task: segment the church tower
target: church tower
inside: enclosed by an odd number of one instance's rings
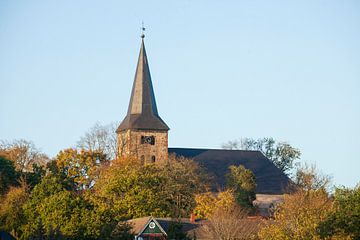
[[[151,78],[144,42],[144,34],[140,37],[142,38],[140,51],[130,100],[128,111],[126,116],[117,129],[118,152],[119,156],[131,156],[135,157],[144,163],[163,163],[167,161],[168,157],[168,132],[169,128],[166,124],[160,117],[158,113]]]

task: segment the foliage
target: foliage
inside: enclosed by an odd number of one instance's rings
[[[331,210],[332,205],[332,201],[327,191],[330,180],[328,176],[322,174],[313,166],[304,165],[297,170],[296,176],[294,181],[296,186],[295,191],[289,195],[285,195],[284,202],[275,208],[274,221],[266,224],[266,226],[260,231],[259,235],[261,239],[320,239],[318,228],[327,217]]]
[[[227,182],[228,186],[234,190],[234,192],[236,199],[237,203],[244,208],[252,209],[253,205],[252,203],[256,198],[255,192],[256,188],[256,184],[255,177],[251,170],[247,169],[244,166],[240,165],[238,166],[230,166],[229,168],[230,172],[227,176]]]
[[[77,189],[85,189],[89,188],[94,184],[94,180],[98,179],[100,164],[105,161],[106,157],[103,153],[99,152],[95,152],[84,150],[79,151],[75,149],[65,149],[58,154],[55,161],[56,165],[61,173],[73,181],[76,185]]]
[[[117,137],[116,135],[117,123],[111,123],[107,125],[101,125],[97,121],[92,128],[81,137],[76,146],[80,149],[84,149],[91,152],[99,152],[104,154],[108,160],[112,160],[116,158],[117,148]]]
[[[200,181],[202,178],[200,172],[199,166],[190,160],[182,159],[177,162],[171,160],[168,165],[157,165],[153,164],[143,165],[136,159],[119,159],[112,162],[111,166],[104,166],[101,172],[100,177],[95,186],[95,190],[98,196],[104,198],[115,212],[116,219],[119,220],[147,216],[151,215],[159,217],[169,217],[188,216],[195,205],[194,195],[205,188]]]
[[[282,239],[286,240],[315,239],[320,239],[318,235],[317,229],[319,225],[327,216],[331,207],[331,201],[328,196],[327,192],[323,189],[317,190],[300,190],[297,192],[290,195],[285,195],[284,199],[284,203],[279,205],[275,210],[274,221],[267,223],[265,227],[261,229],[259,235],[261,239],[272,240]]]
[[[322,189],[325,190],[329,190],[329,186],[331,182],[331,177],[327,175],[322,174],[316,167],[315,165],[310,165],[304,164],[297,169],[294,179],[294,183],[296,188],[299,188],[306,191],[313,190],[318,190]]]
[[[269,159],[282,171],[286,174],[289,175],[291,171],[295,166],[294,162],[300,158],[301,152],[297,149],[293,147],[288,143],[284,142],[276,142],[273,138],[261,138],[256,140],[249,138],[243,138],[239,140],[230,141],[226,143],[221,146],[225,149],[253,150],[261,151],[265,156]]]
[[[19,140],[15,140],[10,142],[8,141],[0,141],[0,155],[5,157],[14,162],[14,165],[17,171],[24,172],[31,172],[34,164],[41,166],[45,166],[49,159],[46,155],[38,150],[35,146],[33,142],[21,139]]]
[[[320,234],[323,238],[327,237],[331,237],[338,236],[340,240],[340,238],[345,239],[346,237],[350,239],[360,239],[360,184],[355,189],[337,188],[335,192],[334,199],[334,204],[333,208],[331,212],[324,222],[321,223],[319,227]]]
[[[181,220],[175,220],[177,221],[172,221],[169,226],[167,231],[167,235],[168,239],[179,240],[190,240],[193,238],[191,238],[184,232],[183,231],[183,226],[180,221]]]
[[[125,219],[151,215],[158,216],[168,216],[169,210],[166,205],[165,198],[163,191],[166,181],[165,177],[157,166],[149,165],[142,166],[134,161],[118,160],[112,161],[112,166],[104,167],[101,172],[100,177],[95,185],[95,189],[96,193],[110,203],[113,210],[118,221]]]
[[[218,207],[209,218],[209,224],[205,226],[209,233],[210,234],[209,239],[230,240],[235,239],[244,240],[255,239],[258,231],[258,227],[259,221],[247,219],[248,213],[247,211],[234,204],[226,208]]]
[[[10,186],[14,186],[17,185],[17,173],[15,170],[15,168],[13,162],[2,156],[0,156],[0,197],[6,193]]]
[[[202,218],[208,218],[218,209],[216,208],[226,209],[230,208],[235,204],[235,200],[234,195],[232,190],[225,190],[227,191],[220,192],[216,194],[212,192],[208,192],[195,195],[196,206],[193,212],[197,217]]]
[[[11,187],[5,197],[1,199],[0,206],[0,230],[4,230],[12,233],[16,236],[20,236],[21,232],[20,228],[23,223],[24,225],[24,215],[22,209],[23,205],[24,205],[28,198],[27,186],[25,184],[20,187]]]
[[[46,170],[44,166],[40,166],[35,164],[33,164],[32,171],[30,172],[24,172],[19,175],[21,175],[21,179],[23,179],[30,188],[36,187],[35,186],[39,183],[40,183],[42,179],[45,175],[46,174]]]
[[[184,217],[188,217],[196,205],[195,200],[195,194],[205,192],[209,189],[209,184],[211,180],[201,167],[195,162],[184,157],[180,157],[170,154],[168,164],[159,167],[166,177],[165,189],[164,190],[166,198],[165,200],[170,207],[172,213],[172,217],[178,218],[182,216]]]
[[[29,199],[24,206],[24,215],[26,219],[26,223],[21,228],[23,232],[20,239],[33,239],[43,235],[45,238],[60,239],[112,239],[122,235],[125,236],[129,229],[121,225],[117,226],[118,222],[113,217],[111,209],[87,191],[82,194],[78,194],[67,189],[66,184],[60,179],[55,176],[48,175],[32,191]]]

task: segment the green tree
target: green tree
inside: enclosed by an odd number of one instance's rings
[[[159,167],[155,165],[148,165],[142,166],[135,160],[126,159],[128,160],[117,160],[113,161],[111,166],[107,166],[102,169],[100,176],[94,187],[97,194],[108,202],[115,213],[116,220],[120,221],[124,219],[127,219],[146,216],[150,215],[163,217],[169,215],[170,210],[166,203],[165,198],[164,191],[166,179],[163,173]]]
[[[0,230],[4,230],[10,232],[15,236],[18,237],[22,234],[21,227],[25,222],[25,220],[22,208],[28,199],[28,192],[27,186],[23,184],[21,187],[11,187],[5,196],[1,199],[0,204]]]
[[[256,184],[255,177],[251,170],[247,169],[244,166],[241,165],[237,166],[229,166],[230,173],[227,174],[227,182],[228,186],[234,190],[236,200],[238,204],[244,208],[254,208],[252,203],[256,198],[255,192],[256,188]]]
[[[93,195],[89,190],[82,193],[70,191],[67,187],[67,183],[56,176],[48,175],[33,189],[29,198],[23,208],[26,221],[21,228],[22,232],[21,239],[37,239],[40,233],[47,239],[113,239],[117,236],[129,234],[127,228],[118,226],[118,222],[113,216],[113,211],[110,206]]]
[[[9,160],[2,156],[0,156],[0,197],[6,193],[10,186],[14,186],[17,185],[17,173],[14,166],[13,162]]]
[[[226,143],[221,146],[225,149],[253,150],[260,151],[270,160],[282,171],[286,174],[289,175],[294,168],[296,160],[300,159],[301,153],[299,150],[293,147],[287,142],[276,142],[273,138],[260,138],[259,139],[243,138],[239,140],[230,141]]]
[[[329,237],[336,237],[346,239],[346,237],[353,239],[360,239],[360,185],[359,185],[353,189],[341,188],[336,188],[334,196],[334,204],[330,214],[319,226],[320,236],[324,238]]]
[[[184,159],[170,160],[168,165],[149,164],[143,165],[136,159],[119,159],[112,162],[111,166],[104,166],[100,173],[100,177],[94,187],[95,192],[101,197],[111,204],[111,208],[115,211],[116,219],[119,220],[146,216],[151,215],[159,217],[175,217],[184,216],[188,217],[195,206],[195,194],[206,188],[202,181],[204,177],[198,165],[192,161]]]

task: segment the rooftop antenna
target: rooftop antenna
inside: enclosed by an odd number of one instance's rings
[[[144,23],[142,20],[141,34],[141,38],[144,38],[145,37],[145,33],[144,35],[146,28],[144,27]]]

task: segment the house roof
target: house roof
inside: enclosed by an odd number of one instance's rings
[[[233,165],[237,166],[242,165],[246,168],[251,170],[255,174],[257,187],[256,188],[256,194],[283,194],[290,191],[291,180],[259,151],[230,150],[216,149],[204,149],[182,148],[168,148],[169,154],[174,154],[193,159],[194,161],[198,163],[207,170],[209,174],[213,175],[215,181],[214,188],[223,188],[226,183],[226,175],[229,171],[229,166]]]
[[[166,124],[160,117],[158,113],[149,67],[144,42],[143,36],[138,60],[137,67],[132,90],[128,111],[126,116],[119,126],[117,132],[129,129],[154,130],[162,130],[166,131],[170,129]]]
[[[152,220],[156,220],[156,221],[166,233],[167,233],[171,225],[171,224],[179,222],[181,223],[183,232],[188,234],[191,236],[196,235],[197,239],[209,239],[207,234],[209,233],[207,231],[203,229],[204,223],[206,226],[207,220],[199,220],[193,223],[191,223],[189,219],[185,218],[178,219],[166,218],[154,218],[150,216],[147,217],[145,217],[128,220],[127,222],[131,224],[133,233],[137,235],[141,234],[142,232],[146,227],[148,223]]]
[[[133,233],[138,236],[146,227],[149,222],[153,219],[160,225],[165,232],[168,232],[170,226],[174,223],[181,223],[182,227],[181,231],[185,233],[190,237],[195,237],[199,240],[206,240],[213,239],[213,237],[209,231],[209,227],[210,221],[203,219],[199,219],[194,222],[190,222],[188,218],[175,219],[169,218],[154,218],[149,216],[145,217],[128,220],[127,222],[131,224]],[[244,223],[250,226],[249,224],[255,228],[262,222],[261,218],[247,218],[243,219]]]

